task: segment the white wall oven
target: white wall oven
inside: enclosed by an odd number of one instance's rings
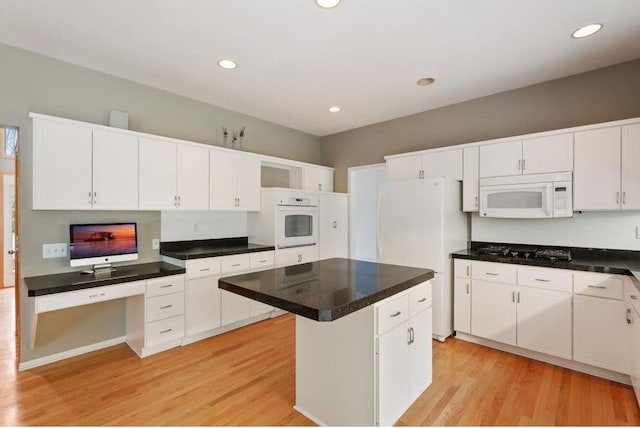
[[[278,198],[275,215],[276,224],[275,237],[275,246],[279,249],[317,245],[318,241],[318,204],[317,197],[310,196],[288,195],[283,195]]]
[[[479,212],[481,217],[514,218],[547,218],[572,217],[573,213],[572,204],[572,172],[563,172],[562,173],[542,174],[487,178],[480,179],[480,203]]]

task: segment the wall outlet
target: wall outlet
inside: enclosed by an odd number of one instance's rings
[[[48,258],[60,258],[67,257],[67,243],[57,243],[55,244],[43,244],[43,258],[47,259]]]
[[[159,243],[160,243],[159,239],[152,239],[152,249],[159,249]]]

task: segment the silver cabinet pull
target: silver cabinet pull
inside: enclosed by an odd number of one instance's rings
[[[199,270],[202,272],[210,271],[212,269],[208,268],[204,268]]]
[[[239,197],[237,198],[238,202],[238,207],[240,207],[241,203],[240,202],[240,198]]]
[[[512,302],[516,303],[515,302],[515,292],[512,292]]]
[[[470,267],[468,264],[466,267],[466,276],[470,276]]]
[[[96,204],[97,202],[97,192],[93,192],[93,204]]]
[[[174,206],[176,207],[178,206],[177,199],[177,195],[174,195]]]
[[[486,275],[494,276],[498,276],[499,274],[497,273],[487,272]]]
[[[173,286],[173,284],[169,284],[165,285],[161,285],[160,288],[169,288]]]
[[[182,205],[181,204],[181,197],[179,194],[177,197],[178,206]]]
[[[88,202],[90,206],[92,203],[92,192],[88,192]]]
[[[318,190],[321,191],[322,189],[322,184],[319,183],[318,186]]]
[[[262,263],[266,263],[267,262],[266,258],[265,260],[260,260],[257,262]]]
[[[337,221],[333,221],[333,228],[336,229],[337,229]]]
[[[232,267],[237,267],[241,265],[242,264],[238,263],[236,264],[232,264]]]
[[[411,345],[412,341],[411,343],[411,328],[407,328],[407,345]]]
[[[604,289],[606,289],[606,286],[594,285],[588,285],[589,288]]]
[[[525,171],[526,167],[526,159],[523,159],[522,162],[522,171]]]
[[[520,292],[517,292],[517,303],[520,303]]]
[[[620,191],[616,192],[616,204],[619,204],[620,202],[620,192],[618,192]]]
[[[633,322],[632,316],[632,312],[630,308],[627,308],[626,313],[626,318],[627,324],[632,324]]]
[[[517,169],[520,171],[522,167],[522,159],[521,161],[519,158],[518,163]]]
[[[426,301],[426,297],[422,297],[424,298],[418,300],[418,303],[421,303]]]
[[[170,304],[168,305],[166,305],[159,308],[161,309],[168,309],[172,307],[174,305]]]
[[[638,298],[639,297],[635,295],[631,295],[630,298],[634,300],[637,300]]]
[[[396,317],[400,315],[401,313],[401,311],[397,311],[396,313],[390,315],[390,317]]]
[[[477,195],[475,198],[475,206],[478,207],[479,205],[479,198]]]
[[[466,293],[469,294],[470,294],[470,285],[467,281],[466,286]]]
[[[547,282],[547,283],[551,281],[552,280],[546,279],[535,278],[536,281],[543,282]]]
[[[622,203],[623,205],[626,204],[626,191],[623,191],[622,194]]]
[[[160,334],[163,334],[171,332],[174,329],[170,328],[165,330],[160,331]]]
[[[98,293],[100,294],[89,295],[89,298],[93,298],[105,296],[106,293]]]

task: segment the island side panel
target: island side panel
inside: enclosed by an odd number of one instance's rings
[[[375,425],[375,343],[374,306],[369,306],[346,316],[330,322],[319,322],[296,315],[296,403],[294,408],[320,425],[343,426],[355,426],[360,425],[371,426]]]

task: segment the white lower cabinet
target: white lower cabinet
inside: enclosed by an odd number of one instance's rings
[[[319,250],[317,246],[310,246],[306,247],[302,247],[277,250],[275,256],[275,263],[276,267],[283,267],[297,264],[313,262],[319,260]]]
[[[636,398],[640,406],[640,293],[637,288],[633,288],[634,292],[630,296],[632,304],[630,335],[631,336],[630,343],[631,344],[630,357],[631,362],[630,367],[630,378],[635,391]]]
[[[640,349],[640,336],[634,339],[632,332],[640,322],[634,318],[633,302],[640,299],[640,295],[628,276],[479,261],[456,259],[454,263],[454,326],[456,331],[552,356],[623,374],[634,373],[634,364],[640,380],[640,363],[633,360],[634,351]]]
[[[407,409],[425,390],[432,383],[432,327],[431,282],[416,287],[409,294],[390,299],[377,307],[378,338],[377,343],[377,380],[378,426],[392,426]]]

